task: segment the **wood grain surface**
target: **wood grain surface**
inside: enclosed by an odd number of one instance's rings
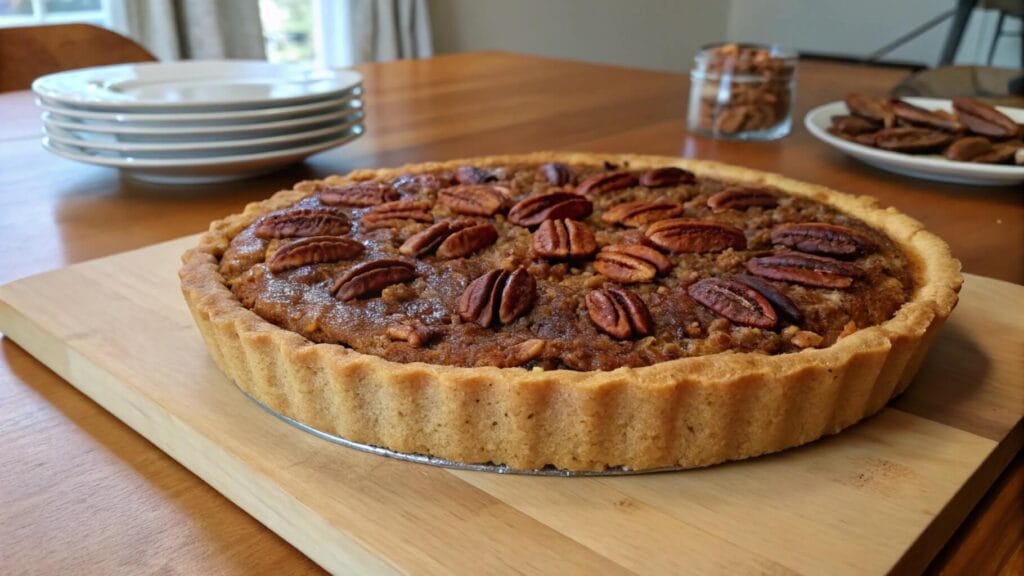
[[[921,570],[975,503],[959,495],[990,484],[1019,447],[1024,374],[1016,353],[1024,344],[1024,317],[1003,315],[1007,306],[1024,298],[1024,287],[979,277],[968,277],[960,309],[952,316],[913,387],[893,407],[837,436],[777,455],[690,472],[614,478],[541,478],[446,470],[387,459],[330,444],[278,421],[243,396],[212,362],[174,283],[181,253],[197,239],[185,238],[27,278],[0,288],[0,329],[49,367],[330,571],[366,574],[508,572],[678,574],[734,573],[853,574]],[[112,316],[130,323],[130,332],[108,322]]]
[[[40,148],[38,115],[30,92],[0,93],[0,225],[6,231],[0,245],[0,282],[199,231],[210,222],[297,180],[363,167],[475,155],[554,149],[694,155],[769,170],[854,193],[869,193],[917,218],[948,240],[968,272],[1024,283],[1024,200],[1019,189],[974,188],[915,180],[866,167],[814,141],[797,122],[792,136],[770,144],[719,142],[685,134],[686,76],[497,53],[483,53],[365,66],[368,134],[352,145],[315,156],[302,165],[256,180],[212,187],[169,189],[120,180],[116,171],[73,163],[50,155]],[[119,570],[146,573],[304,574],[319,570],[310,561],[5,339],[0,350],[0,431],[6,443],[0,455],[0,572],[51,574],[55,572],[106,573]],[[1017,464],[987,497],[929,570],[954,572],[968,564],[981,573],[1011,572],[1020,534],[986,528],[997,518],[1021,519],[1012,492],[1024,476],[1024,467]],[[853,90],[883,94],[905,75],[899,70],[802,61],[796,115]]]

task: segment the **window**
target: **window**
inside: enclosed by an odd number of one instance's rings
[[[292,62],[313,60],[313,0],[260,0],[259,5],[267,59],[272,62]]]
[[[119,30],[123,28],[123,0],[0,0],[0,27],[46,24],[75,23],[87,23]]]
[[[260,12],[267,58],[270,62],[292,62],[313,61],[321,65],[332,67],[350,66],[353,62],[350,43],[349,4],[348,0],[259,0]]]

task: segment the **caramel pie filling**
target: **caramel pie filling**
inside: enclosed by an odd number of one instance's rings
[[[828,205],[767,187],[742,186],[694,175],[679,169],[632,170],[629,166],[536,164],[462,168],[324,188],[288,208],[263,216],[233,238],[220,263],[220,272],[241,304],[268,321],[320,343],[333,343],[393,361],[447,365],[606,370],[728,351],[785,354],[811,347],[826,347],[856,330],[885,322],[910,298],[913,287],[911,265],[890,238]]]

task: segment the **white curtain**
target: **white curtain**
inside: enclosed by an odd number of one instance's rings
[[[365,62],[427,57],[433,54],[430,20],[426,0],[312,0],[314,8],[314,32],[318,62],[329,67],[346,67]]]
[[[129,35],[144,45],[160,60],[241,58],[246,59],[265,59],[265,54],[258,0],[128,0],[125,4],[125,21]]]
[[[428,57],[433,54],[433,50],[430,23],[426,0],[350,0],[350,18],[352,34],[352,56],[354,63]]]

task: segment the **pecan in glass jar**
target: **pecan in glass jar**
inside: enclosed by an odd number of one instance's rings
[[[691,72],[691,88],[688,120],[689,130],[719,138],[730,138],[752,140],[767,140],[779,138],[789,133],[792,121],[792,112],[795,89],[796,56],[778,47],[729,43],[707,47],[697,54],[694,68]]]

